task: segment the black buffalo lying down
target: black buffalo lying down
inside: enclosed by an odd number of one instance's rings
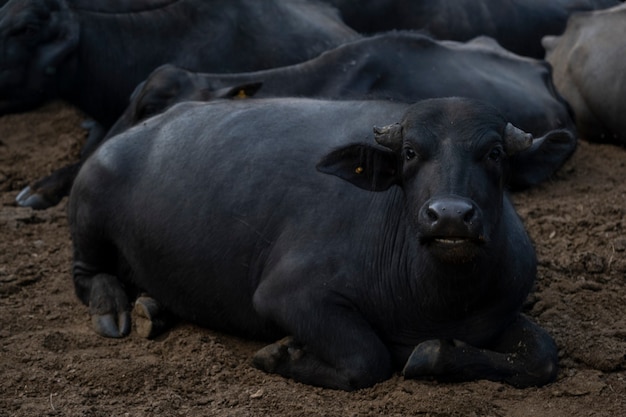
[[[407,29],[424,30],[440,39],[467,40],[480,35],[486,35],[494,38],[507,49],[519,54],[541,58],[545,55],[541,43],[542,37],[550,34],[554,35],[562,32],[570,15],[578,11],[587,11],[615,6],[620,0],[323,0],[339,8],[345,23],[362,33],[382,32],[397,29]]]
[[[451,96],[461,96],[483,100],[497,107],[508,120],[525,131],[540,136],[551,129],[566,128],[575,130],[567,103],[557,93],[552,83],[550,67],[543,61],[517,56],[505,50],[490,38],[479,38],[467,43],[437,41],[427,36],[405,32],[394,32],[347,43],[303,63],[255,72],[221,74],[192,72],[172,65],[165,65],[157,69],[135,89],[128,107],[106,136],[120,133],[141,120],[161,112],[175,103],[188,100],[210,100],[216,97],[232,97],[241,89],[264,83],[254,97],[308,97],[354,99],[384,99],[412,103],[422,99]],[[80,166],[80,161],[28,186],[16,199],[20,205],[41,209],[56,204],[68,193],[75,174]],[[555,172],[576,148],[576,138],[567,144],[561,143],[557,149],[545,149],[553,156]],[[545,178],[537,178],[534,183],[512,183],[519,188],[534,185]]]
[[[491,38],[479,37],[467,42],[440,41],[424,35],[408,32],[391,32],[346,43],[307,61],[293,65],[245,73],[200,73],[167,64],[155,69],[133,92],[129,105],[109,132],[109,136],[119,133],[143,119],[162,111],[172,104],[186,100],[209,100],[218,95],[226,96],[237,92],[236,87],[248,88],[256,83],[263,83],[255,97],[308,97],[354,99],[384,99],[412,103],[422,99],[455,96],[478,99],[494,105],[511,122],[530,133],[540,136],[549,130],[561,128],[575,129],[569,104],[557,92],[552,80],[551,68],[545,61],[519,56],[505,50]]]
[[[61,98],[76,106],[107,128],[121,115],[133,90],[155,67],[170,62],[193,70],[222,72],[249,71],[291,64],[309,59],[329,49],[359,36],[342,22],[334,9],[329,6],[302,0],[9,0],[0,10],[0,43],[3,53],[0,63],[0,114],[29,110],[50,99]]]
[[[181,104],[108,141],[86,162],[75,182],[69,201],[69,219],[74,248],[73,277],[78,298],[88,305],[96,332],[108,337],[122,337],[130,331],[129,288],[146,291],[170,312],[200,325],[248,337],[271,340],[289,336],[260,350],[254,357],[255,366],[309,384],[348,390],[366,387],[390,377],[396,368],[411,378],[431,377],[448,381],[483,378],[505,381],[519,387],[549,383],[556,376],[557,352],[550,335],[519,313],[536,277],[536,258],[531,242],[504,189],[508,178],[528,175],[523,169],[512,171],[508,158],[530,146],[533,138],[510,124],[493,108],[479,102],[455,98],[427,100],[410,107],[378,101],[336,102],[294,98]],[[552,139],[569,140],[570,131],[550,131]]]

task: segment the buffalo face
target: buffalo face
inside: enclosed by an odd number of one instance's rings
[[[78,44],[79,30],[78,25],[63,0],[10,0],[0,10],[0,113],[13,112],[27,110],[37,105],[54,94],[59,67],[68,57]]]
[[[328,155],[318,166],[321,171],[339,176],[362,188],[373,191],[384,191],[394,184],[403,188],[406,202],[406,210],[413,233],[417,235],[420,243],[436,258],[446,263],[462,263],[471,261],[482,252],[498,228],[503,204],[503,195],[509,175],[509,157],[532,146],[532,136],[508,124],[496,110],[486,104],[466,99],[436,99],[422,101],[409,109],[400,123],[374,129],[375,139],[382,147],[358,144],[339,149]]]

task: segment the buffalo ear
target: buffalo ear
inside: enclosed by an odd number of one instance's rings
[[[384,191],[399,182],[399,163],[396,154],[390,150],[363,144],[353,144],[335,150],[323,157],[317,165],[317,169],[321,172],[337,176],[363,189],[371,191]]]
[[[577,139],[575,135],[569,130],[561,129],[563,130],[554,130],[539,138],[534,140],[529,148],[513,155],[510,160],[512,169],[511,174],[510,186],[512,190],[521,190],[538,184],[550,178],[571,156],[576,149]]]
[[[37,67],[42,70],[44,74],[51,75],[56,74],[58,66],[77,48],[79,40],[80,32],[79,22],[72,13],[64,2],[58,4],[59,10],[52,11],[52,17],[48,23],[55,34],[53,39],[41,45],[37,51],[36,60]]]
[[[263,82],[254,82],[252,83],[245,84],[229,87],[221,88],[216,90],[211,93],[212,98],[219,98],[236,99],[249,98],[255,95],[262,86]]]
[[[141,93],[145,86],[146,82],[146,80],[142,81],[135,87],[135,88],[131,94],[129,100],[129,102],[133,102],[136,98]]]

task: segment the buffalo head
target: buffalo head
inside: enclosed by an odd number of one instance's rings
[[[533,146],[533,137],[508,123],[498,111],[487,104],[467,99],[447,99],[423,100],[410,107],[401,122],[380,128],[374,128],[375,139],[379,146],[371,144],[354,144],[335,150],[324,158],[317,166],[320,171],[338,176],[361,188],[372,191],[383,191],[394,185],[400,186],[404,192],[409,222],[420,243],[429,249],[436,258],[449,263],[462,263],[474,259],[498,231],[503,208],[503,198],[510,176],[525,176],[526,172],[513,172],[510,160]],[[554,131],[547,135],[564,135],[563,131]]]
[[[58,69],[77,47],[79,38],[79,26],[64,0],[10,0],[0,10],[0,113],[23,111],[32,108],[53,96],[58,84]]]

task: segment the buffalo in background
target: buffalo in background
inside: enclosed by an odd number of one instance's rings
[[[108,133],[107,138],[119,133],[142,120],[159,113],[175,103],[188,100],[211,100],[217,97],[235,97],[239,95],[261,97],[313,97],[343,99],[385,99],[408,103],[428,98],[459,96],[479,99],[494,105],[513,123],[528,132],[540,136],[550,130],[561,128],[575,130],[567,103],[559,96],[552,83],[550,67],[543,61],[516,55],[504,49],[490,38],[482,37],[466,43],[435,40],[428,36],[409,32],[392,32],[357,40],[340,46],[302,63],[289,66],[253,72],[232,74],[198,73],[167,64],[157,69],[135,89],[127,109]],[[17,197],[19,204],[36,208],[45,208],[58,202],[68,191],[81,162],[62,169],[24,189]],[[576,141],[574,137],[571,142],[547,143],[541,145],[547,158],[551,158],[554,172],[567,160],[576,147]],[[532,182],[511,184],[517,190],[545,181],[546,176],[537,175]]]
[[[589,141],[616,144],[626,147],[626,5],[621,5],[610,9],[592,12],[574,14],[568,22],[565,32],[560,37],[546,37],[543,41],[547,51],[546,59],[554,68],[553,76],[556,87],[571,105],[575,114],[577,126],[581,137]]]
[[[406,377],[458,381],[482,378],[506,382],[520,387],[550,383],[557,374],[557,349],[550,335],[520,313],[536,276],[537,262],[531,242],[508,196],[509,188],[531,186],[549,177],[576,149],[575,129],[567,104],[552,86],[550,67],[545,62],[516,55],[544,56],[538,37],[561,32],[571,11],[613,6],[616,1],[490,2],[386,2],[376,17],[401,29],[401,20],[384,17],[386,12],[429,19],[428,24],[409,27],[429,34],[386,33],[371,39],[413,38],[423,45],[433,44],[488,54],[487,65],[452,58],[422,74],[402,50],[366,51],[345,60],[338,56],[317,78],[306,71],[312,61],[323,62],[340,50],[369,40],[361,36],[377,29],[350,29],[332,6],[315,0],[267,1],[172,0],[91,2],[86,0],[0,0],[0,47],[4,57],[0,65],[0,113],[24,111],[55,97],[73,103],[108,129],[132,97],[130,122],[123,118],[104,145],[92,137],[83,151],[84,163],[70,166],[66,192],[80,167],[68,205],[74,252],[73,276],[76,294],[88,307],[94,329],[105,337],[123,337],[130,331],[130,312],[135,296],[147,290],[157,314],[170,314],[218,330],[273,342],[255,355],[255,366],[309,384],[349,390],[370,386],[400,369]],[[295,98],[178,103],[182,99],[235,98],[248,94],[340,98],[348,101]],[[332,1],[349,21],[347,10],[366,12],[383,2]],[[529,84],[512,80],[527,65],[536,69]],[[165,83],[142,82],[155,67]],[[428,37],[468,40],[476,35],[492,35],[462,44]],[[456,97],[425,99],[443,95],[476,97],[484,101]],[[30,205],[23,190],[17,201]],[[424,91],[410,90],[414,79]],[[422,9],[393,9],[401,4]]]
[[[565,27],[568,18],[573,12],[593,10],[611,7],[621,3],[617,0],[323,0],[339,8],[345,22],[356,30],[365,34],[400,29],[422,30],[440,39],[465,41],[481,35],[489,36],[495,39],[505,48],[521,55],[543,58],[545,53],[541,43],[542,36],[560,34]]]
[[[306,0],[135,0],[131,1],[55,0],[10,0],[0,10],[0,114],[29,110],[50,99],[61,98],[74,105],[108,129],[123,111],[134,88],[155,68],[166,63],[176,64],[193,70],[218,72],[249,71],[291,64],[307,60],[328,49],[360,36],[341,21],[335,9],[327,5]]]

